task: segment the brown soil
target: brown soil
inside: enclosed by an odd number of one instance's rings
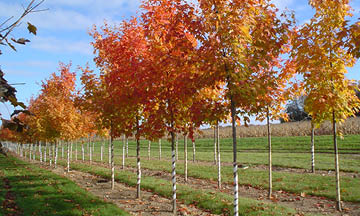
[[[111,202],[133,215],[139,215],[143,216],[152,215],[160,215],[158,216],[172,215],[172,209],[171,200],[168,199],[147,191],[141,191],[141,199],[136,199],[136,188],[130,187],[116,181],[114,190],[111,190],[111,183],[108,179],[104,179],[100,177],[86,173],[74,170],[72,170],[67,174],[65,167],[58,166],[58,168],[50,170],[55,173],[68,178],[73,181],[81,187],[92,193],[98,197],[106,201]],[[194,206],[189,206],[178,202],[177,205],[178,211],[178,215],[189,215],[210,216],[214,215],[199,209]],[[41,167],[49,169],[46,165]]]

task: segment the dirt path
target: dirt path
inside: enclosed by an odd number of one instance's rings
[[[300,215],[309,213],[313,213],[327,215],[334,215],[338,216],[343,215],[360,215],[360,204],[348,202],[343,202],[343,212],[341,213],[335,210],[335,201],[322,197],[312,196],[304,194],[299,195],[282,191],[273,191],[273,197],[271,200],[267,198],[267,190],[262,189],[249,186],[239,186],[239,192],[240,196],[263,201],[263,202],[274,203],[286,206],[295,209]],[[187,182],[184,181],[184,177],[180,175],[176,182],[198,189],[218,190],[217,182],[213,181],[189,177]],[[149,170],[150,169],[142,169],[142,174],[146,176],[151,176],[168,180],[169,182],[171,179],[171,175],[169,172]],[[220,191],[225,193],[232,194],[233,192],[233,186],[229,184],[224,184]],[[136,168],[128,167],[128,166],[124,169],[136,173]],[[93,165],[102,166],[107,168],[106,164],[100,163],[92,162]],[[120,172],[121,169],[117,168]],[[83,163],[87,165],[87,162]]]
[[[148,216],[153,215],[165,216],[172,215],[172,211],[171,200],[168,199],[147,191],[142,191],[142,199],[135,199],[136,192],[136,188],[130,187],[116,181],[114,190],[111,190],[111,184],[109,180],[93,175],[75,170],[71,170],[68,174],[63,166],[59,166],[55,169],[51,169],[47,166],[42,166],[40,167],[48,169],[59,175],[69,178],[81,187],[92,193],[98,197],[112,203],[116,204],[117,206],[134,215]],[[210,216],[214,215],[196,208],[193,206],[188,206],[178,202],[178,215],[189,215]]]

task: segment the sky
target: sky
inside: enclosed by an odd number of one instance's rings
[[[105,20],[109,23],[120,23],[123,19],[128,19],[132,16],[140,15],[139,10],[141,0],[45,0],[39,9],[48,9],[48,10],[31,14],[24,18],[21,25],[9,36],[16,38],[24,37],[32,41],[25,46],[16,45],[17,52],[5,47],[0,47],[3,53],[0,57],[0,65],[2,70],[5,74],[5,78],[11,83],[27,83],[24,85],[16,85],[18,100],[28,103],[31,96],[36,97],[41,88],[41,81],[49,77],[50,73],[57,72],[59,63],[60,62],[67,64],[71,62],[73,71],[77,70],[78,66],[84,66],[87,62],[93,70],[96,68],[93,62],[93,50],[91,45],[92,39],[88,34],[93,25],[101,26]],[[273,2],[280,10],[289,9],[295,11],[295,15],[298,23],[302,24],[310,20],[314,12],[308,4],[308,0],[273,0]],[[21,14],[23,6],[26,6],[31,0],[0,0],[0,23],[13,16],[17,17]],[[347,76],[350,79],[360,80],[360,63],[357,63],[354,68],[349,69]],[[9,114],[12,113],[13,107],[8,104],[0,103],[0,112],[3,118],[9,118]],[[354,8],[354,12],[355,17],[359,17],[360,11],[360,0],[352,0],[350,5]],[[38,28],[36,36],[29,34],[26,28],[26,22],[30,22]]]

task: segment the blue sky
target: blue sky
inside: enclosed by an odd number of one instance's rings
[[[32,95],[36,96],[40,89],[41,80],[45,79],[52,73],[57,71],[59,62],[69,63],[71,61],[73,66],[72,69],[76,70],[77,66],[83,66],[89,61],[91,68],[96,68],[92,62],[93,58],[91,43],[92,39],[88,34],[93,24],[100,25],[106,20],[110,23],[118,23],[122,20],[136,15],[140,4],[140,0],[46,0],[40,8],[47,8],[50,10],[29,15],[23,22],[23,24],[10,36],[15,38],[26,37],[32,41],[25,46],[20,45],[16,46],[18,51],[14,52],[8,48],[2,48],[3,55],[0,55],[0,62],[1,68],[5,74],[5,78],[11,83],[26,83],[26,85],[20,86],[16,86],[18,99],[27,103],[29,99]],[[299,24],[301,24],[309,20],[313,16],[313,11],[308,4],[306,0],[272,0],[281,10],[286,8],[294,10]],[[30,0],[0,0],[0,23],[12,16],[19,16],[22,10],[22,5],[26,5]],[[360,64],[358,63],[355,67],[350,69],[347,78],[354,79],[360,80]],[[4,118],[8,118],[13,109],[10,105],[0,104],[0,112]],[[28,21],[35,25],[38,29],[37,36],[30,35],[26,30],[26,22]],[[352,0],[351,4],[355,10],[355,17],[359,17],[360,5],[360,0]]]

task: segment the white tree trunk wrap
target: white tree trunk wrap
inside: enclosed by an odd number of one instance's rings
[[[41,164],[43,160],[41,159],[43,159],[42,156],[42,149],[41,140],[39,143],[39,154],[40,158],[40,162]]]
[[[193,153],[193,162],[195,162],[195,158],[196,150],[195,141],[192,141]]]
[[[172,200],[173,204],[173,212],[175,216],[176,213],[176,158],[175,151],[176,150],[172,149],[172,186],[173,196]]]
[[[126,143],[126,139],[125,134],[123,138],[123,142],[122,157],[122,169],[125,169],[125,153]]]
[[[271,136],[270,119],[269,107],[267,110],[267,124],[268,142],[268,151],[269,149],[268,156],[269,174],[269,186],[268,197],[271,198],[272,196],[272,153]]]
[[[58,154],[58,145],[56,141],[55,144],[55,155],[54,162],[55,168],[57,168],[57,164]]]
[[[237,163],[234,163],[233,166],[234,182],[234,216],[238,216],[239,214],[238,209],[239,211],[238,204],[238,200],[239,196],[238,191],[238,167]]]
[[[112,180],[111,187],[113,191],[115,184],[115,175],[114,177],[115,173],[114,158],[114,147],[112,137],[111,138],[111,142],[110,140],[111,144],[111,176]]]
[[[137,154],[136,152],[137,158],[137,198],[140,198],[141,186],[141,172],[140,155],[140,141],[141,140],[137,139],[137,148],[136,150]]]
[[[128,156],[128,149],[129,151],[128,142],[128,137],[126,137],[126,159]]]
[[[50,143],[49,150],[49,163],[51,167],[52,165],[52,146]]]
[[[314,135],[315,129],[313,123],[311,123],[311,161],[312,173],[315,173],[315,146],[314,139],[315,133]]]
[[[29,159],[31,162],[32,158],[32,144],[30,144],[29,147]]]
[[[151,142],[149,139],[148,144],[148,160],[150,160],[151,154]]]
[[[46,141],[45,143],[44,156],[44,161],[46,164],[47,160],[47,145],[48,145]]]
[[[222,180],[221,177],[221,156],[220,151],[221,153],[220,148],[220,137],[219,130],[219,126],[217,123],[216,127],[217,133],[216,132],[217,136],[217,141],[216,139],[217,144],[217,148],[218,160],[217,159],[218,165],[218,188],[221,189]]]
[[[111,166],[111,138],[109,138],[108,152],[109,166]]]
[[[217,135],[216,127],[214,127],[214,164],[217,164],[217,146],[216,143],[217,145],[216,141]]]
[[[82,160],[84,163],[85,159],[85,155],[84,148],[84,144],[83,142],[81,146],[82,150]]]
[[[70,146],[68,141],[67,143],[67,172],[71,171],[70,170]]]
[[[333,111],[333,134],[334,150],[335,162],[336,180],[336,191],[337,199],[336,197],[337,203],[336,207],[338,211],[342,211],[341,198],[340,180],[339,165],[339,159],[337,141],[337,128],[335,116],[335,111]]]
[[[188,159],[187,144],[187,133],[184,137],[184,168],[185,182],[187,182],[188,178],[188,163],[187,165]]]

